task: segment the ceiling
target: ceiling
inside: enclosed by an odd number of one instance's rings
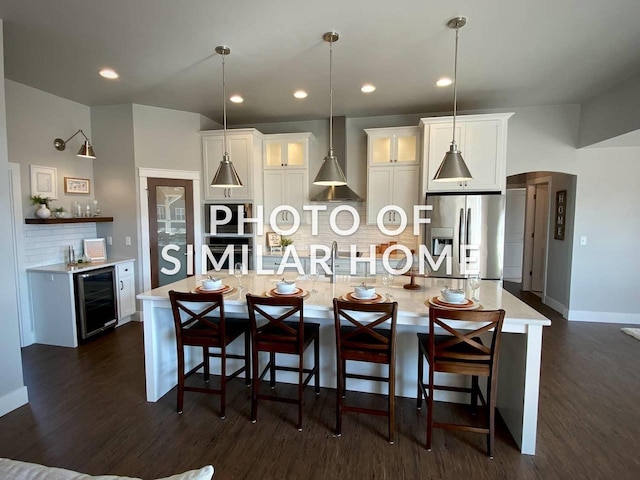
[[[194,0],[3,0],[0,4],[0,18],[4,20],[5,76],[12,80],[90,106],[129,103],[143,104],[200,113],[220,122],[222,99],[221,57],[213,52],[216,45],[229,44],[232,53],[226,59],[227,92],[242,94],[244,104],[228,104],[229,125],[328,118],[329,46],[322,39],[323,32],[335,30],[341,35],[333,54],[334,115],[359,116],[451,111],[453,87],[437,88],[434,82],[443,75],[452,76],[455,33],[445,25],[453,17],[464,14],[469,22],[460,31],[458,105],[461,110],[583,102],[640,70],[640,0],[538,0],[534,2],[506,0],[350,0],[313,2],[297,0],[246,1]],[[115,81],[102,80],[96,72],[105,65],[118,71],[121,77]],[[297,101],[291,93],[301,87],[309,92],[309,98]],[[359,92],[365,82],[373,83],[378,89],[370,95]]]

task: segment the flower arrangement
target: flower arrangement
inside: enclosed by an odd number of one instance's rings
[[[281,243],[280,243],[282,247],[285,247],[293,244],[293,239],[283,237],[281,240]]]

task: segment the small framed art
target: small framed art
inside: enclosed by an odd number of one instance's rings
[[[68,177],[64,177],[64,192],[74,194],[90,194],[90,180],[88,179]]]
[[[93,239],[83,239],[83,247],[84,255],[89,258],[90,261],[101,261],[107,259],[106,243],[104,238],[97,238]]]
[[[561,190],[556,193],[555,220],[554,239],[559,240],[564,240],[565,235],[566,221],[566,214],[567,190]]]

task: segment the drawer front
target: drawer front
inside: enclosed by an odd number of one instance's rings
[[[134,266],[133,262],[125,262],[127,263],[123,263],[116,265],[117,270],[117,274],[119,278],[120,277],[134,274],[133,266]]]

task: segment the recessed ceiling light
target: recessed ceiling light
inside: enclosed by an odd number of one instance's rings
[[[443,77],[438,80],[437,79],[436,85],[439,87],[443,87],[450,86],[453,82],[450,78],[446,77]]]
[[[117,72],[116,72],[112,69],[108,68],[104,68],[99,71],[99,75],[103,77],[104,78],[111,79],[115,79],[119,78],[119,76]]]
[[[239,95],[234,95],[230,97],[230,101],[234,103],[243,103],[244,99]]]
[[[370,84],[366,84],[361,87],[361,91],[364,93],[371,93],[375,91],[376,89],[376,87],[374,85]]]
[[[308,95],[309,94],[305,91],[303,90],[298,90],[294,92],[293,96],[298,99],[303,99],[307,97]]]

